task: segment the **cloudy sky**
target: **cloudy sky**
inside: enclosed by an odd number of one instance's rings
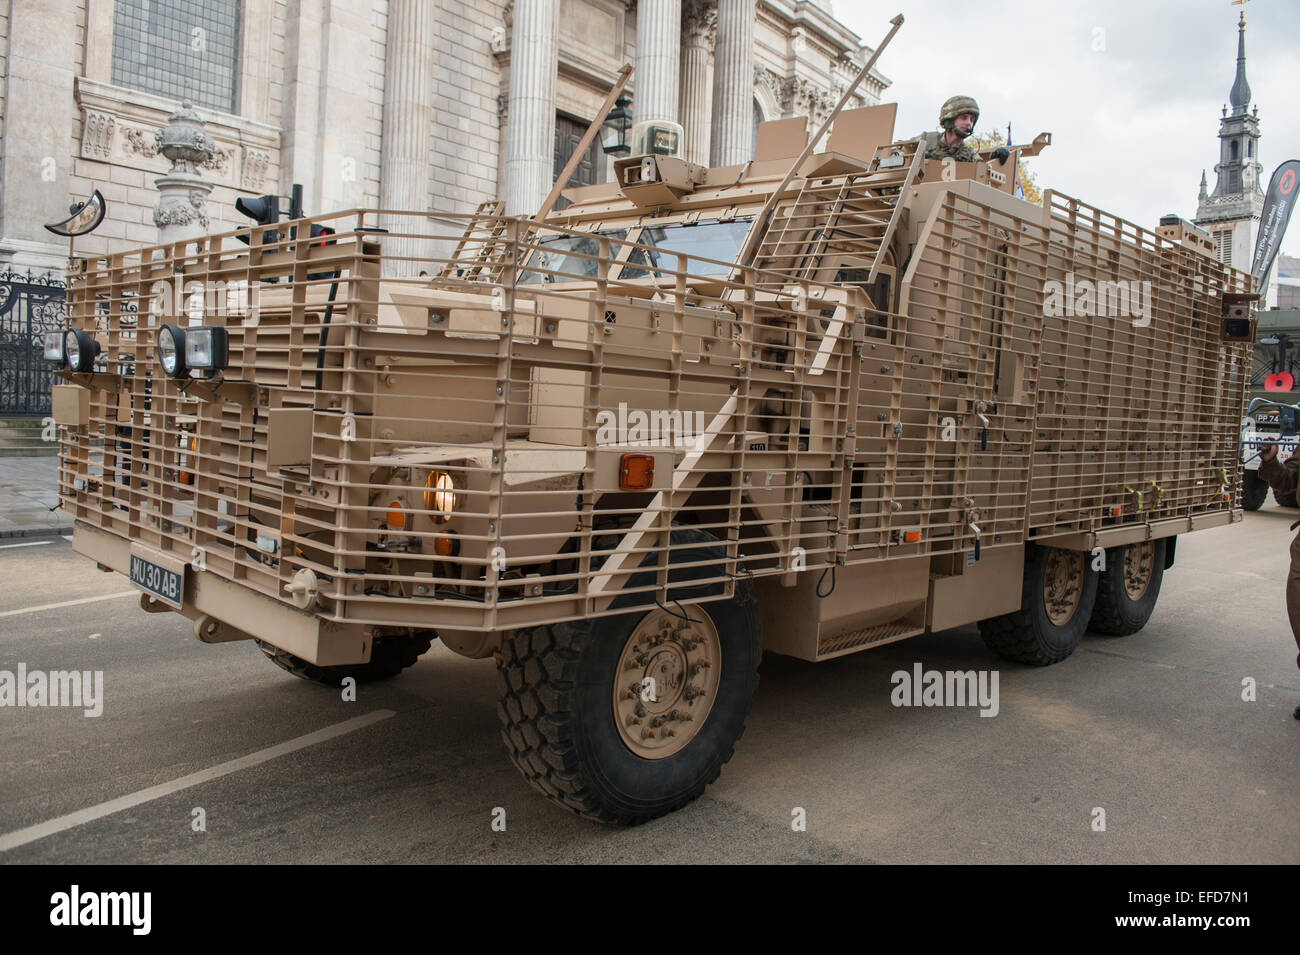
[[[977,132],[1012,122],[1015,141],[1027,141],[1042,130],[1053,133],[1053,144],[1031,163],[1040,185],[1065,192],[1151,229],[1168,211],[1193,217],[1202,168],[1213,192],[1218,154],[1218,122],[1235,75],[1238,7],[1225,0],[1047,0],[832,0],[835,15],[873,48],[889,29],[889,18],[901,11],[907,19],[876,67],[893,81],[884,98],[899,102],[897,133],[900,137],[936,127],[938,106],[957,91],[977,97],[982,113]],[[1300,155],[1300,3],[1292,0],[1250,0],[1246,5],[1247,75],[1259,113],[1264,186],[1278,163]],[[1283,244],[1285,254],[1300,254],[1299,216]]]

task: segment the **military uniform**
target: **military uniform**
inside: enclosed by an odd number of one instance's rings
[[[951,159],[958,162],[978,162],[978,156],[974,150],[965,144],[963,136],[955,145],[949,145],[946,139],[946,134],[955,129],[955,119],[965,113],[970,113],[977,124],[979,116],[979,108],[977,103],[971,96],[957,95],[947,99],[941,108],[939,116],[940,131],[937,138],[927,135],[926,159],[937,160]]]
[[[1276,455],[1271,461],[1261,461],[1258,474],[1274,489],[1276,494],[1281,495],[1295,491],[1300,483],[1300,452],[1283,462],[1278,462]],[[1300,534],[1296,535],[1290,546],[1291,561],[1286,584],[1286,602],[1290,623],[1298,648],[1300,648]],[[1293,530],[1300,525],[1300,519],[1290,526]],[[1300,719],[1300,708],[1296,711]]]
[[[936,144],[927,149],[925,158],[937,160],[950,159],[959,162],[978,162],[978,157],[974,150],[962,140],[955,145],[948,145],[945,135],[941,134]]]

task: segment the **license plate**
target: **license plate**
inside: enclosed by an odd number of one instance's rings
[[[184,565],[178,570],[166,567],[137,554],[130,554],[129,581],[135,586],[176,609],[183,609],[184,581]]]

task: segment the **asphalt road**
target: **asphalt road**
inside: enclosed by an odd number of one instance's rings
[[[13,833],[218,766],[221,775],[79,824],[57,823],[51,833],[0,852],[0,863],[729,862],[875,862],[1300,863],[1300,724],[1289,715],[1300,699],[1300,675],[1283,607],[1291,512],[1270,503],[1240,524],[1184,536],[1152,620],[1140,634],[1120,639],[1089,635],[1069,661],[1043,670],[1005,663],[986,650],[973,626],[922,637],[817,665],[767,655],[749,729],[719,781],[686,809],[633,830],[610,829],[570,816],[531,790],[504,757],[495,714],[496,674],[491,662],[462,659],[438,645],[399,679],[361,688],[356,703],[278,670],[249,643],[202,645],[178,615],[144,615],[131,595],[18,614],[28,608],[127,591],[124,577],[99,573],[64,540],[0,550],[0,670],[103,670],[104,712],[94,719],[68,708],[0,708],[0,847]],[[1000,713],[983,719],[974,708],[894,708],[890,674],[919,662],[927,669],[997,669],[1000,681]],[[331,727],[338,735],[304,745],[303,737]],[[794,807],[806,812],[806,831],[791,830]],[[1242,701],[1243,679],[1256,681],[1257,700]],[[1105,831],[1093,831],[1096,807],[1105,810]],[[203,809],[207,831],[192,828],[196,807]],[[504,809],[505,832],[491,827],[497,809]]]

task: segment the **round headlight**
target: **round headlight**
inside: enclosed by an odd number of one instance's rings
[[[165,324],[158,331],[157,346],[158,358],[166,375],[170,377],[182,377],[185,373],[185,330],[173,325]]]
[[[435,471],[430,473],[425,483],[425,490],[423,494],[424,509],[433,512],[433,518],[439,522],[445,522],[451,519],[454,506],[454,483],[451,475],[440,471]]]
[[[83,373],[92,371],[94,361],[99,353],[99,343],[85,332],[79,329],[68,329],[64,334],[64,350],[67,366],[71,371]]]

